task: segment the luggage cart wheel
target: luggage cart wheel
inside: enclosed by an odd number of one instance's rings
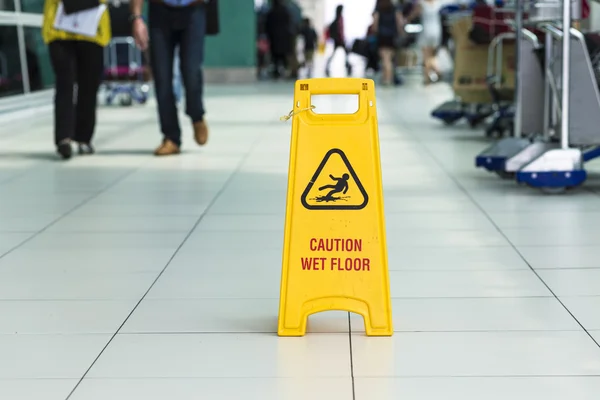
[[[445,118],[447,119],[443,119],[443,123],[448,126],[454,125],[460,118]]]
[[[506,180],[510,179],[514,179],[516,177],[516,173],[502,170],[495,170],[497,171],[493,171],[502,179],[506,179]]]
[[[131,106],[133,102],[132,97],[130,96],[122,96],[120,100],[120,104],[123,106]]]
[[[563,194],[567,191],[567,187],[541,187],[540,189],[544,194],[553,195]]]

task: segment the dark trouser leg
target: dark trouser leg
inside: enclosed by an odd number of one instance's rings
[[[75,44],[77,60],[77,103],[76,110],[74,140],[81,143],[90,143],[94,133],[96,121],[97,101],[97,95],[101,80],[103,65],[103,48],[95,43],[80,41]]]
[[[165,138],[174,142],[175,144],[180,145],[181,141],[181,134],[173,86],[173,72],[174,52],[177,43],[175,33],[168,22],[169,14],[169,10],[164,6],[160,4],[150,2],[149,9],[150,61],[153,74],[155,92],[158,109],[161,130]]]
[[[206,25],[206,14],[204,6],[197,6],[190,9],[189,24],[181,33],[180,52],[180,65],[181,73],[186,95],[186,113],[191,119],[193,123],[202,121],[205,113],[203,101],[203,76],[202,67],[204,59],[204,44]]]
[[[76,77],[76,66],[75,43],[71,41],[63,41],[57,40],[49,43],[49,52],[51,61],[55,76],[54,118],[54,127],[55,145],[65,140],[73,138],[75,130],[74,86]]]

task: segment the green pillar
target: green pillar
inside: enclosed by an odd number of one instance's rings
[[[248,82],[256,80],[256,17],[253,0],[219,0],[220,34],[213,36],[207,36],[206,41],[204,71],[206,82]]]

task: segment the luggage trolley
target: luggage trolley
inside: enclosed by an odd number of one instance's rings
[[[431,115],[450,125],[465,117],[473,129],[494,114],[498,116],[490,133],[500,132],[505,120],[505,115],[509,109],[503,95],[505,91],[500,88],[506,83],[502,78],[502,70],[497,70],[496,75],[492,75],[493,69],[490,65],[487,46],[491,45],[495,49],[502,51],[501,43],[493,39],[496,35],[505,33],[508,29],[505,21],[507,10],[500,1],[495,7],[475,2],[469,11],[458,10],[450,7],[445,14],[446,19],[453,27],[453,34],[456,47],[455,53],[454,88],[456,99],[444,103],[433,111]],[[470,15],[470,32],[467,37],[456,38],[456,25],[463,20],[468,20]],[[487,72],[474,70],[473,65],[485,65],[487,59],[488,67]],[[464,61],[467,57],[474,58],[468,62]],[[468,46],[464,45],[466,41],[470,42]],[[484,49],[485,53],[476,48]],[[464,32],[458,34],[464,36]]]
[[[121,105],[126,106],[132,105],[134,101],[140,104],[145,104],[148,98],[149,87],[144,80],[144,76],[146,69],[142,62],[142,53],[137,47],[132,37],[118,37],[112,39],[108,46],[104,49],[104,64],[105,62],[103,89],[105,93],[105,103],[110,105],[118,98]]]
[[[543,49],[536,34],[524,27],[524,5],[522,1],[517,1],[515,21],[509,23],[514,32],[516,40],[515,64],[514,101],[510,110],[506,115],[506,119],[510,121],[510,136],[502,139],[492,145],[475,157],[475,167],[483,168],[498,175],[503,178],[513,178],[520,165],[530,152],[527,148],[533,143],[539,143],[541,134],[546,134],[546,130],[542,123],[544,112],[543,100],[545,95],[544,86],[544,71],[539,58],[540,50]]]
[[[432,117],[440,120],[447,125],[452,125],[460,120],[477,114],[477,104],[471,107],[462,101],[458,95],[454,99],[447,101],[435,108],[431,113]],[[469,18],[473,12],[469,9],[465,10],[455,5],[448,5],[440,11],[443,22],[446,28],[452,32],[452,26],[458,21],[464,18]],[[453,58],[455,58],[455,51],[450,51]],[[454,47],[456,47],[456,42],[454,42]],[[475,124],[471,123],[472,127]]]

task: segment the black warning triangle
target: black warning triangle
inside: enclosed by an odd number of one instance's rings
[[[304,191],[301,198],[302,205],[307,209],[312,210],[359,210],[364,208],[368,203],[368,195],[348,159],[342,150],[338,149],[331,149],[326,154]],[[316,189],[322,194],[309,198],[313,188],[331,157],[335,154],[339,155],[347,171],[340,170],[336,170],[334,175],[329,175],[328,183]],[[347,195],[349,191],[353,195]],[[352,181],[348,178],[352,177]]]

